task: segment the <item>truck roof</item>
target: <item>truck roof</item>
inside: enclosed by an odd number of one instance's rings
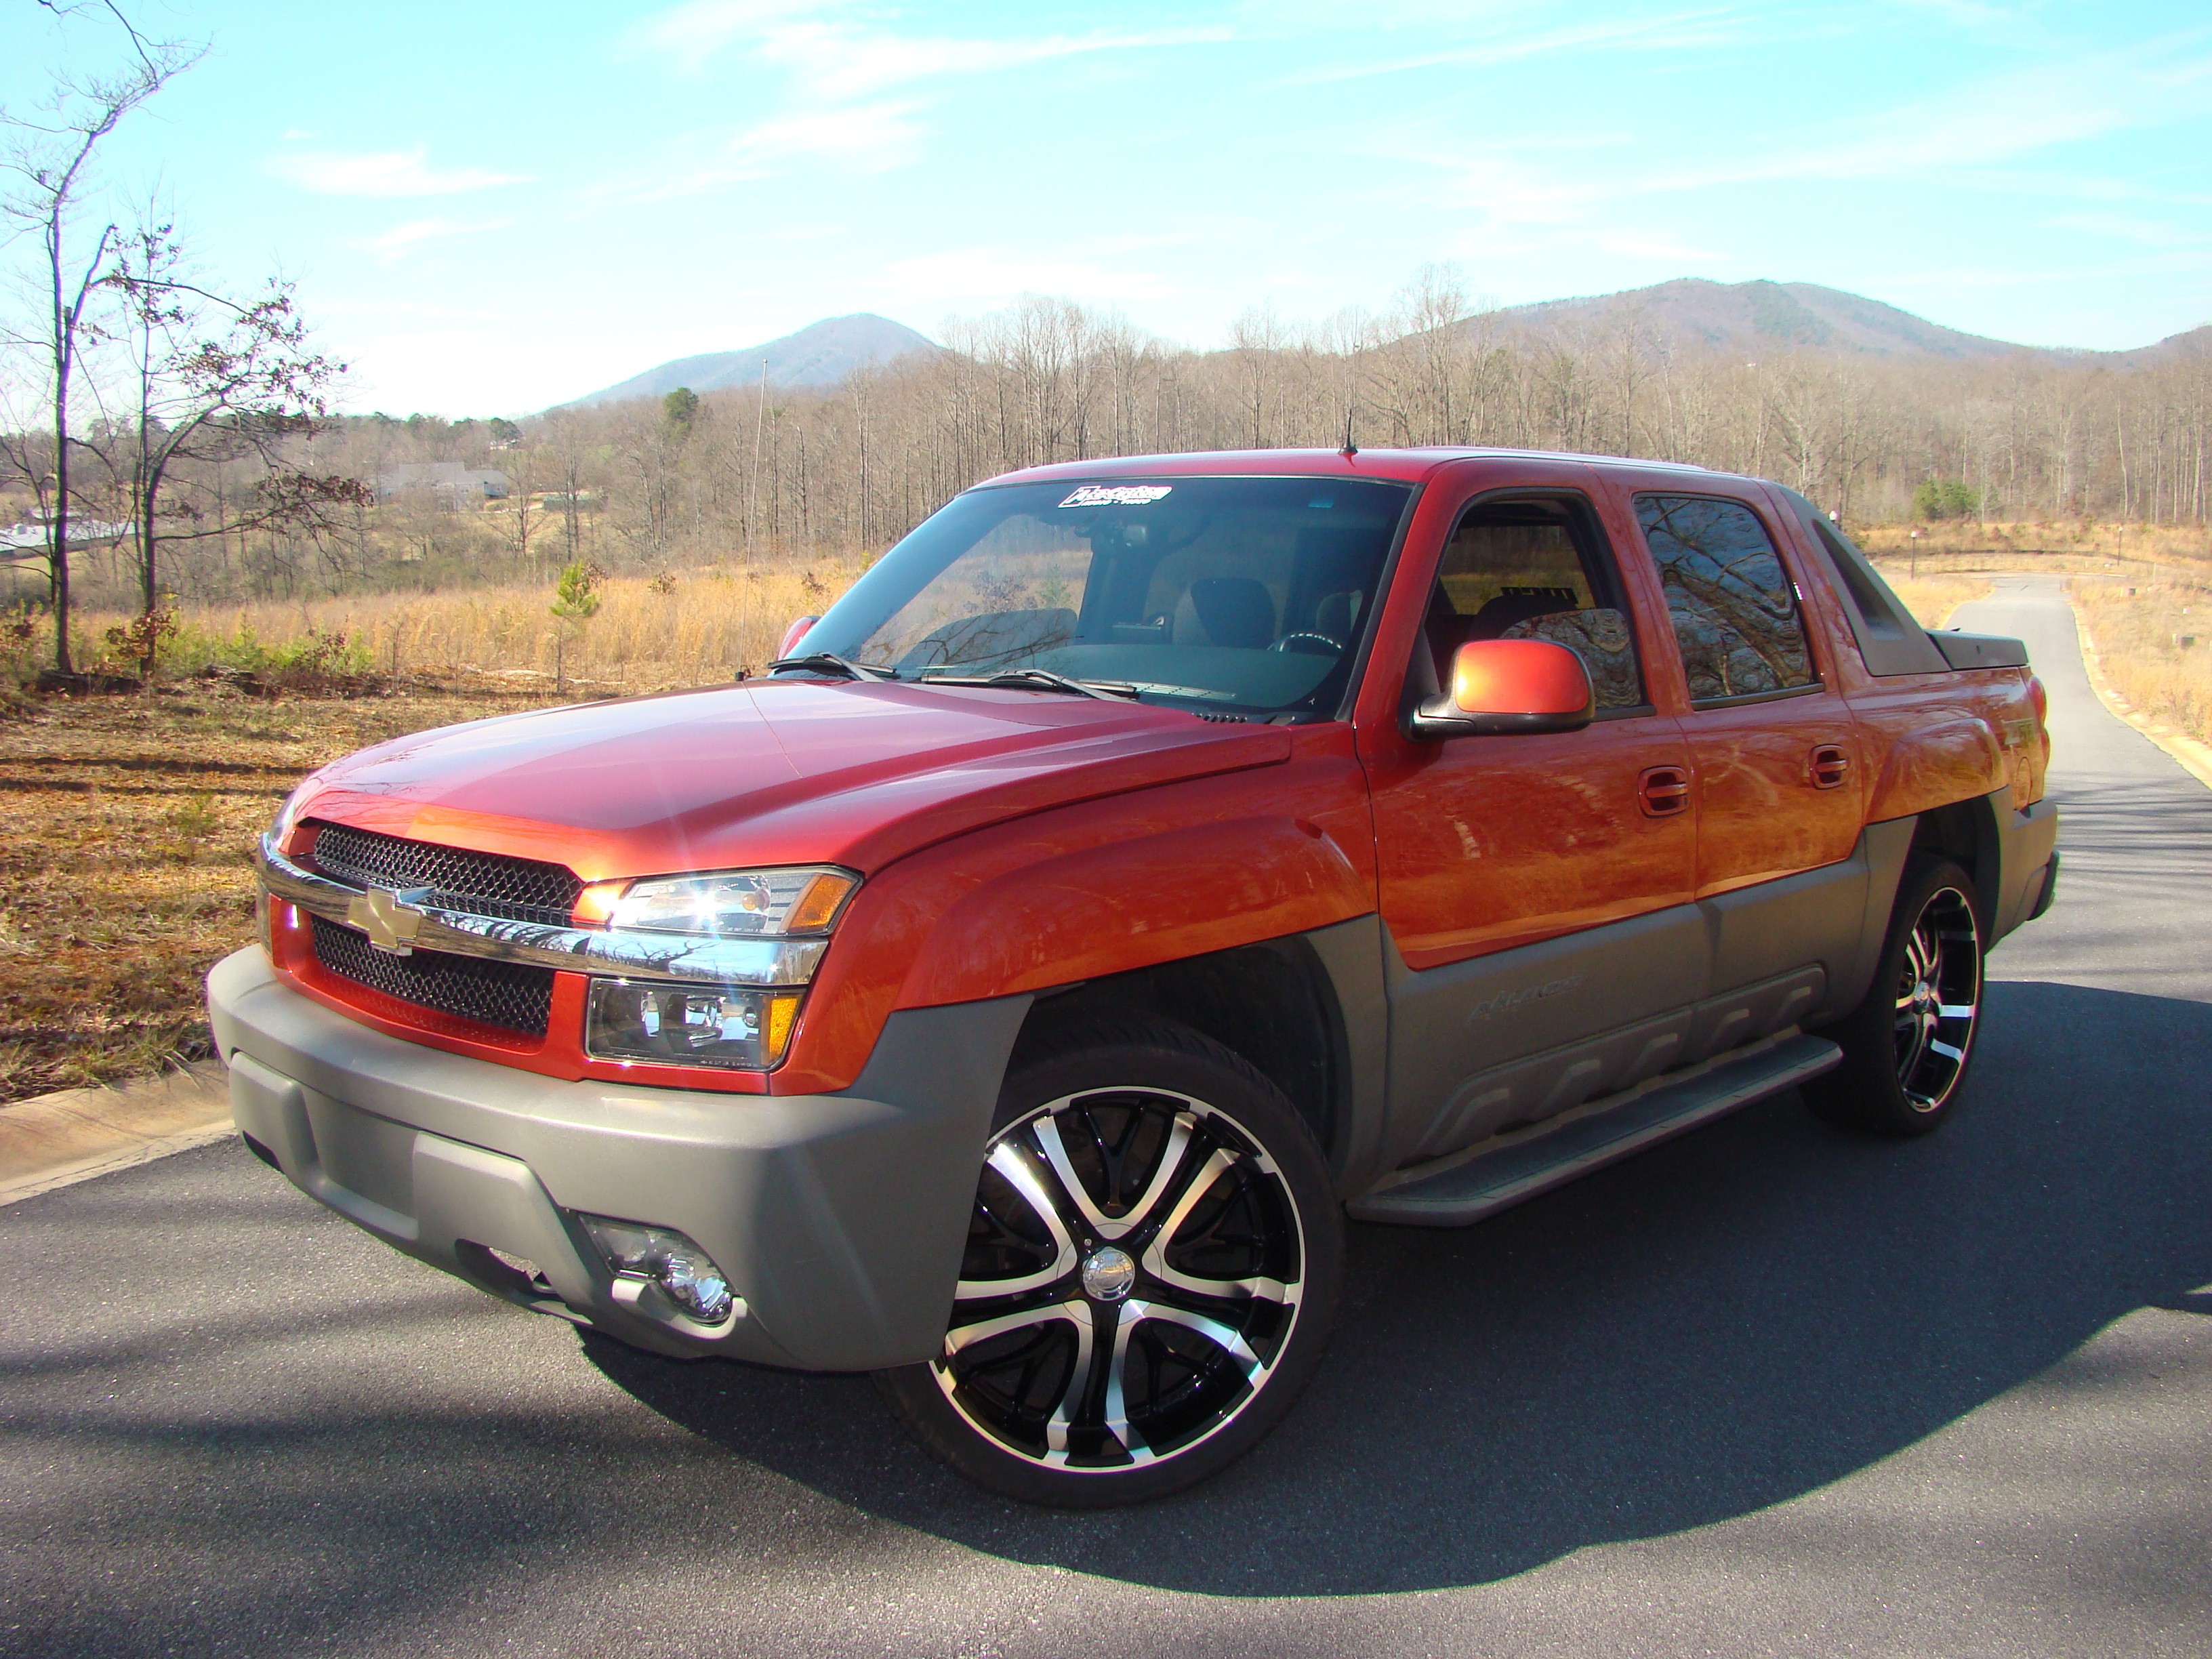
[[[1419,483],[1445,463],[1470,459],[1534,459],[1572,462],[1599,467],[1679,472],[1709,478],[1729,476],[1689,464],[1582,453],[1468,446],[1440,445],[1356,450],[1349,454],[1337,449],[1292,448],[1209,452],[1092,459],[1015,470],[984,481],[981,487],[1057,481],[1157,476],[1303,476],[1363,477]]]

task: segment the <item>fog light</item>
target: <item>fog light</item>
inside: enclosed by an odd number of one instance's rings
[[[760,1070],[770,1068],[781,1060],[795,1020],[800,997],[794,992],[751,990],[735,987],[656,984],[619,979],[592,980],[586,1024],[586,1052],[598,1059]]]
[[[720,1269],[701,1248],[678,1231],[586,1214],[579,1218],[617,1278],[657,1283],[685,1315],[707,1323],[720,1323],[738,1304]]]

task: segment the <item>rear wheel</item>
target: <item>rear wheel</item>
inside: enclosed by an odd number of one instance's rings
[[[878,1374],[890,1401],[931,1450],[968,1477],[1024,1500],[1086,1507],[1138,1501],[1191,1485],[1237,1458],[1282,1419],[1318,1361],[1335,1313],[1342,1254],[1341,1214],[1314,1137],[1280,1092],[1231,1051],[1179,1026],[1147,1022],[1073,1032],[1009,1079],[984,1159],[949,1332],[934,1361]]]
[[[1965,872],[1950,861],[1930,861],[1907,871],[1873,984],[1862,1005],[1825,1034],[1839,1043],[1846,1056],[1841,1066],[1805,1087],[1806,1097],[1822,1116],[1847,1127],[1894,1137],[1930,1133],[1949,1115],[1962,1086],[1978,1032],[1983,987],[1983,943],[1974,889]]]

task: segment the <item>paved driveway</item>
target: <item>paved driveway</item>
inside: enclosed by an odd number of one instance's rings
[[[1984,1048],[1964,1115],[1929,1143],[1872,1145],[1827,1130],[1785,1097],[1463,1233],[1357,1231],[1347,1315],[1330,1364],[1285,1430],[1228,1475],[1181,1499],[1103,1517],[1030,1511],[984,1497],[937,1470],[895,1427],[866,1382],[658,1362],[489,1301],[397,1255],[316,1207],[234,1146],[216,1146],[14,1206],[0,1223],[0,1653],[1398,1655],[1402,1654],[2191,1654],[2212,1648],[2212,795],[2091,699],[2055,592],[2009,581],[1963,623],[2027,636],[2053,694],[2068,871],[2058,909],[1999,951]]]

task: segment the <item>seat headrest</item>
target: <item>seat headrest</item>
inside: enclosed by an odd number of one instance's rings
[[[1499,638],[1508,628],[1545,616],[1574,611],[1577,607],[1571,589],[1554,592],[1507,592],[1491,599],[1475,613],[1467,636],[1472,639]]]
[[[1363,596],[1358,591],[1346,591],[1327,594],[1316,605],[1313,630],[1342,645],[1348,645],[1360,613]]]
[[[1177,605],[1172,633],[1175,644],[1202,644],[1244,648],[1265,648],[1275,637],[1273,602],[1264,585],[1253,578],[1216,577],[1194,580]]]

